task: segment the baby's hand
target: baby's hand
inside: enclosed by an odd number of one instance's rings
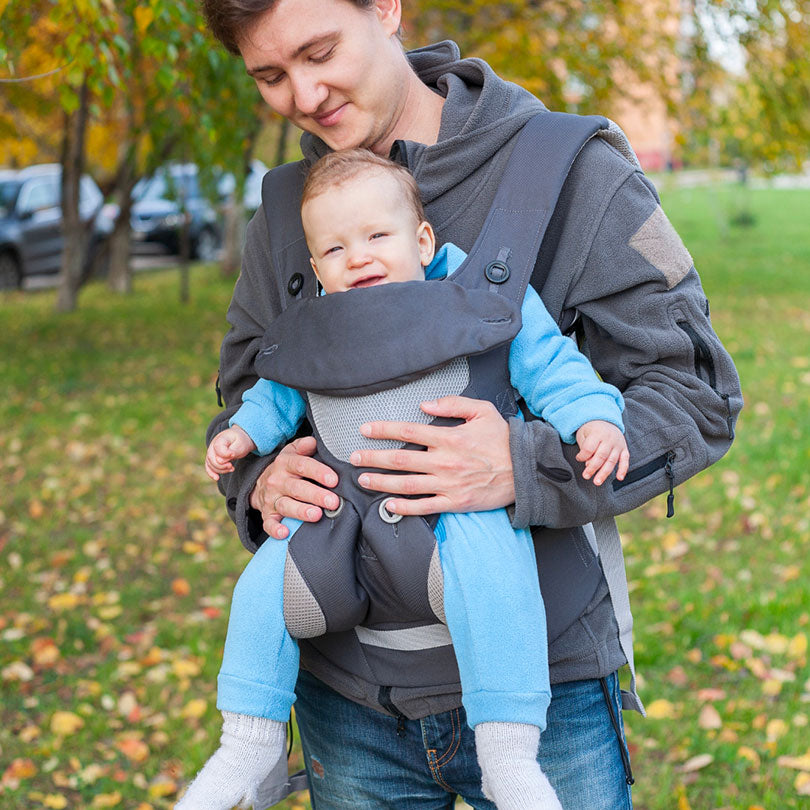
[[[214,437],[208,447],[205,463],[205,468],[208,475],[212,480],[217,481],[221,474],[232,472],[234,468],[231,462],[234,459],[243,458],[251,452],[256,449],[256,445],[247,433],[237,425],[233,426],[221,432]]]
[[[620,429],[611,423],[599,420],[593,420],[582,425],[576,433],[577,443],[580,449],[576,457],[578,461],[586,462],[582,477],[588,480],[592,477],[595,485],[600,486],[619,463],[616,475],[617,480],[623,480],[629,468],[629,453],[625,438]]]

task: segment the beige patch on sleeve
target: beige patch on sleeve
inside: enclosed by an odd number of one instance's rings
[[[693,259],[672,225],[659,205],[629,241],[629,245],[651,264],[662,273],[666,280],[668,289],[672,288],[680,282],[693,266]]]

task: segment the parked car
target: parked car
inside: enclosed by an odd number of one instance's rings
[[[139,180],[132,192],[133,203],[130,222],[134,253],[166,252],[175,254],[180,253],[184,206],[189,215],[189,231],[191,256],[206,261],[215,260],[220,249],[222,238],[222,229],[220,216],[215,206],[203,195],[198,178],[198,167],[193,164],[170,164],[159,169],[152,176]]]
[[[0,170],[0,289],[20,287],[24,278],[31,275],[56,273],[60,270],[63,245],[61,198],[61,168],[59,164],[43,164],[19,170]],[[83,221],[93,220],[93,230],[87,260],[88,272],[110,234],[112,223],[101,211],[103,200],[102,194],[90,176],[84,175],[80,182],[80,214]]]

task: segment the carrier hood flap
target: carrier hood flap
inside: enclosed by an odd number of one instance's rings
[[[364,395],[404,384],[456,358],[483,353],[512,340],[521,328],[520,308],[501,295],[484,290],[467,289],[449,280],[394,283],[300,300],[287,308],[266,332],[255,362],[256,371],[260,376],[300,390],[335,396]]]

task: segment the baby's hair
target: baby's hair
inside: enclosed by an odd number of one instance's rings
[[[426,219],[418,187],[412,174],[404,167],[390,160],[377,155],[367,149],[357,148],[327,153],[311,167],[303,187],[301,205],[325,192],[330,188],[350,180],[364,173],[385,172],[393,175],[400,184],[407,200],[419,223]]]

